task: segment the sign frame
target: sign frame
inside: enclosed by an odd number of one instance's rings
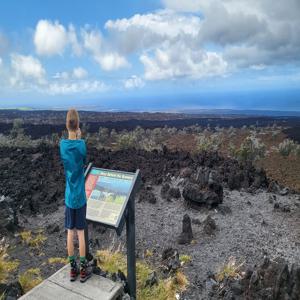
[[[138,189],[140,182],[140,171],[138,168],[135,173],[133,172],[122,171],[103,168],[93,167],[91,163],[90,163],[86,171],[85,176],[85,177],[87,181],[89,175],[92,170],[102,170],[108,172],[123,174],[127,174],[133,176],[131,185],[128,192],[120,213],[117,220],[116,224],[114,225],[110,223],[99,221],[93,219],[89,219],[87,214],[86,219],[89,223],[96,224],[100,224],[105,227],[112,229],[115,229],[118,235],[119,236],[120,236],[123,230],[125,223],[125,219],[127,212],[128,203],[130,199],[135,197],[136,190]],[[87,198],[87,206],[89,200]]]

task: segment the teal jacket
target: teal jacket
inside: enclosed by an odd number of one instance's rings
[[[86,204],[85,182],[84,173],[84,166],[86,163],[86,145],[84,140],[80,139],[78,140],[62,139],[59,146],[61,159],[63,163],[64,167],[65,177],[66,181],[65,196],[65,203],[67,207],[74,209],[80,208]]]

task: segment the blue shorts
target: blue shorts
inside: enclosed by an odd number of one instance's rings
[[[65,207],[65,228],[68,229],[76,229],[81,230],[85,229],[86,225],[86,204],[82,207],[77,209],[73,209],[66,206]]]

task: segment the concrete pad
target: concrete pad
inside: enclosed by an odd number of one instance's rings
[[[98,299],[105,300],[115,300],[122,292],[122,286],[120,283],[116,283],[106,278],[93,274],[91,278],[84,283],[80,283],[79,278],[74,282],[70,282],[69,277],[69,264],[58,271],[19,299],[26,300],[54,300],[52,299],[59,300],[94,300]]]

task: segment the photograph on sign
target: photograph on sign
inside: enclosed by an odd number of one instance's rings
[[[85,186],[87,199],[87,210],[86,219],[106,224],[116,227],[123,212],[127,202],[131,188],[134,182],[135,175],[134,173],[122,172],[96,168],[92,168],[87,178]]]

